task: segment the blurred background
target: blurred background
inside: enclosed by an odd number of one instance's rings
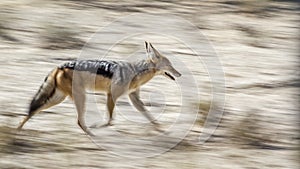
[[[210,0],[204,1],[180,0],[139,1],[135,0],[119,1],[73,0],[44,1],[32,0],[1,0],[0,5],[0,87],[0,168],[166,168],[295,168],[299,168],[300,151],[299,140],[299,43],[300,3],[296,0]],[[76,115],[74,107],[70,100],[37,115],[26,124],[22,132],[16,136],[15,129],[26,113],[29,101],[38,89],[44,78],[54,67],[66,61],[78,58],[84,45],[94,33],[120,17],[136,13],[155,14],[166,13],[181,17],[195,25],[203,33],[214,48],[223,67],[226,81],[225,94],[226,98],[223,117],[217,129],[207,142],[202,145],[195,142],[200,135],[212,101],[210,78],[203,65],[193,62],[197,56],[187,52],[178,51],[177,46],[162,38],[156,43],[162,51],[167,48],[181,57],[192,66],[191,70],[199,88],[200,101],[195,100],[194,104],[199,107],[198,116],[193,127],[182,142],[168,151],[158,156],[133,160],[117,156],[93,144],[91,140],[84,135],[76,123]],[[149,129],[141,127],[137,124],[119,120],[117,125],[119,130],[137,134],[137,137],[145,137]],[[173,98],[166,102],[167,110],[165,123],[172,123],[171,119],[177,118],[171,111],[179,108],[175,93]],[[159,78],[145,87],[144,93],[148,96],[156,88],[165,85],[166,91],[172,92],[167,81]],[[112,57],[129,51],[135,45],[143,46],[143,39],[139,39],[115,50]],[[104,140],[118,150],[118,135],[103,134]],[[105,115],[105,96],[98,95],[99,109]],[[112,45],[104,41],[89,47],[105,50]],[[121,102],[124,110],[131,105],[126,102]],[[126,33],[120,26],[118,33]],[[200,55],[200,57],[211,57],[208,55]]]

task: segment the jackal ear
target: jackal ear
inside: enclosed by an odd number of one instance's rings
[[[145,41],[145,45],[148,58],[153,62],[157,62],[160,56],[159,52],[153,47],[151,43]]]
[[[148,54],[150,51],[150,43],[146,41],[145,42],[145,47]]]
[[[146,51],[148,48],[148,43],[149,42],[145,41],[145,45]]]

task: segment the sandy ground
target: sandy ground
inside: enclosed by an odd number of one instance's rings
[[[221,1],[215,0],[202,2],[186,1],[159,1],[151,3],[140,1],[104,2],[63,0],[54,2],[50,1],[20,0],[20,1],[0,1],[0,46],[1,50],[0,77],[1,82],[0,107],[0,168],[151,168],[295,168],[299,168],[299,33],[299,4],[295,1]],[[177,117],[181,105],[176,84],[161,77],[157,77],[142,89],[142,98],[151,108],[152,112],[164,110],[162,114],[155,114],[164,128],[168,129],[171,134],[165,134],[157,140],[154,136],[161,136],[145,121],[141,115],[133,110],[125,97],[120,100],[114,126],[97,130],[97,144],[83,133],[76,123],[76,113],[72,102],[68,99],[61,104],[37,115],[26,124],[22,132],[16,135],[15,130],[20,121],[26,114],[28,104],[49,71],[65,61],[82,57],[82,47],[94,33],[120,17],[132,14],[155,14],[166,13],[181,17],[195,25],[206,37],[214,48],[223,67],[226,80],[224,114],[218,128],[205,144],[198,144],[197,140],[200,136],[208,109],[212,100],[210,77],[201,62],[196,61],[198,57],[166,38],[157,36],[146,36],[162,51],[171,52],[181,59],[189,68],[197,85],[200,100],[192,100],[191,103],[199,107],[199,115],[194,123],[183,120],[177,129],[170,128]],[[143,36],[137,36],[126,40],[112,52],[111,59],[119,59],[133,53],[135,47],[143,47]],[[88,94],[87,106],[89,119],[93,119],[95,114],[105,121],[105,98],[102,94],[96,95]],[[105,52],[113,44],[101,39],[91,42],[89,48]],[[169,150],[169,145],[176,141],[176,135],[184,125],[193,125],[181,142]],[[136,28],[136,25],[124,25],[105,34],[112,38],[116,34],[126,34],[125,27]],[[201,53],[200,58],[211,57],[209,53]],[[153,157],[152,152],[161,152]]]

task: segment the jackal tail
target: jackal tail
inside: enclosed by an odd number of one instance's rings
[[[42,110],[50,107],[61,102],[65,99],[66,95],[60,90],[57,87],[57,76],[59,69],[58,67],[51,72],[49,74],[45,79],[43,83],[38,91],[33,98],[30,104],[27,116],[24,119],[20,124],[17,129],[20,130],[29,119],[35,114],[36,114]]]

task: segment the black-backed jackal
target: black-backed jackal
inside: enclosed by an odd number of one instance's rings
[[[68,96],[73,100],[77,110],[78,116],[78,125],[89,135],[93,135],[86,126],[84,118],[85,114],[85,95],[86,89],[90,89],[105,92],[107,96],[107,107],[109,115],[109,119],[106,125],[110,125],[113,119],[113,110],[118,97],[124,94],[128,94],[131,101],[135,108],[139,111],[150,121],[154,124],[156,123],[151,115],[145,108],[143,103],[139,98],[139,90],[140,86],[146,83],[156,75],[163,75],[175,81],[174,75],[176,77],[180,77],[181,75],[178,71],[174,69],[171,63],[167,58],[163,56],[153,47],[151,43],[145,42],[148,59],[143,60],[133,63],[120,61],[88,60],[80,60],[68,62],[56,68],[46,77],[44,82],[34,97],[30,104],[28,114],[18,127],[19,131],[27,121],[34,115],[43,110],[60,103]]]

